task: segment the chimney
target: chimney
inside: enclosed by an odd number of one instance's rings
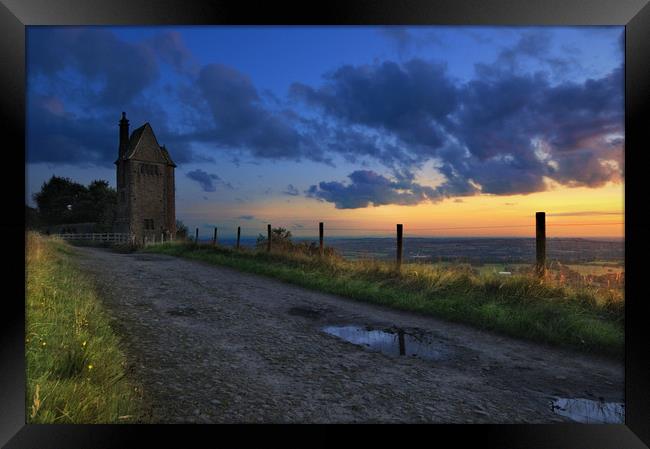
[[[122,158],[126,156],[126,152],[128,147],[129,135],[129,122],[126,118],[125,112],[122,112],[122,117],[119,123],[119,158]]]

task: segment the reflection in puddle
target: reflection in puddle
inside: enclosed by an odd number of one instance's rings
[[[367,347],[372,350],[379,351],[388,355],[417,357],[429,360],[438,360],[445,356],[447,352],[440,347],[440,343],[435,342],[429,335],[421,334],[409,333],[402,330],[379,330],[366,327],[354,326],[330,326],[323,328],[323,331],[352,343]]]
[[[553,412],[559,415],[567,417],[575,421],[583,423],[624,423],[624,404],[620,403],[613,403],[583,399],[573,399],[559,398],[553,402],[552,407]]]

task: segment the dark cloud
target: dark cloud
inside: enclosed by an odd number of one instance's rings
[[[61,99],[55,96],[46,96],[28,93],[26,137],[26,160],[31,163],[61,163],[85,166],[92,165],[112,168],[118,152],[118,123],[121,114],[117,108],[108,109],[109,112],[98,110],[97,115],[89,116],[69,112]],[[131,130],[147,121],[152,123],[158,141],[166,146],[175,162],[180,164],[192,161],[200,162],[208,159],[192,152],[191,145],[183,136],[169,130],[166,125],[167,116],[152,105],[148,107],[139,105],[129,109],[128,116],[131,122]]]
[[[283,192],[284,194],[292,196],[298,196],[300,193],[298,189],[294,186],[291,184],[290,183],[287,187],[287,190]]]
[[[156,35],[143,43],[132,43],[121,40],[110,30],[91,28],[48,28],[31,28],[28,33],[28,68],[27,161],[34,162],[65,163],[75,165],[96,165],[110,167],[117,156],[118,136],[118,122],[122,111],[126,111],[133,129],[147,122],[151,123],[159,141],[166,146],[177,164],[193,161],[198,162],[213,159],[193,153],[190,139],[170,129],[168,113],[147,90],[159,80],[159,59],[167,60],[171,64],[186,66],[190,57],[175,33],[167,33]]]
[[[156,53],[161,60],[175,68],[179,72],[194,75],[197,73],[199,66],[193,55],[183,42],[180,33],[173,31],[169,31],[161,33],[155,34],[147,43]]]
[[[159,68],[154,52],[145,44],[131,43],[118,39],[111,31],[101,29],[55,28],[33,28],[29,31],[28,38],[29,51],[28,72],[48,76],[55,76],[66,70],[75,69],[84,79],[87,84],[97,85],[94,96],[87,100],[105,105],[116,106],[127,104],[159,78]]]
[[[461,176],[481,184],[483,193],[503,194],[528,193],[545,190],[544,176],[565,185],[598,187],[609,181],[620,181],[622,174],[622,144],[624,111],[622,72],[617,69],[605,77],[580,83],[565,82],[553,85],[542,75],[521,75],[511,74],[488,80],[474,80],[467,84],[462,96],[463,108],[456,115],[456,121],[450,132],[470,154],[451,163]]]
[[[117,157],[118,139],[117,125],[112,129],[107,124],[92,118],[78,117],[66,111],[62,102],[56,97],[46,96],[28,95],[26,137],[26,153],[27,161],[34,163],[54,163],[80,165],[88,165],[111,166]]]
[[[416,59],[400,63],[387,61],[361,66],[344,65],[325,75],[320,86],[293,83],[288,96],[321,114],[302,115],[286,107],[282,100],[257,88],[246,74],[220,64],[199,66],[176,32],[159,33],[141,43],[125,42],[107,30],[42,28],[28,32],[28,80],[38,80],[41,96],[28,92],[27,157],[32,162],[111,165],[117,153],[117,121],[122,110],[126,110],[134,128],[148,120],[177,163],[201,160],[192,145],[205,142],[237,164],[246,157],[270,160],[312,160],[332,165],[337,156],[360,166],[377,162],[387,168],[392,178],[365,169],[352,172],[349,183],[323,182],[306,190],[306,195],[344,208],[386,204],[408,204],[480,193],[502,195],[531,193],[547,189],[548,179],[569,186],[597,187],[623,178],[623,68],[599,78],[578,82],[562,81],[556,75],[575,69],[570,58],[555,54],[546,30],[527,31],[512,47],[502,49],[492,64],[476,64],[476,77],[465,84],[451,78],[442,64]],[[181,120],[172,124],[166,109],[156,102],[155,95],[141,94],[158,81],[161,61],[183,75],[180,84],[169,87],[169,94],[180,102]],[[412,174],[430,160],[446,180],[435,189],[417,184]],[[224,182],[199,169],[187,174],[207,192]],[[415,37],[404,28],[391,27],[381,31],[407,46]],[[536,73],[524,70],[530,60],[536,61]],[[81,81],[75,84],[66,79],[72,70]],[[77,112],[92,105],[93,117]],[[298,189],[290,185],[284,193],[295,195]]]
[[[200,169],[196,169],[187,173],[186,176],[190,179],[197,182],[201,187],[204,192],[215,192],[218,185],[232,189],[231,184],[223,181],[218,175],[208,173]]]
[[[563,48],[564,52],[559,56],[552,51],[552,32],[541,28],[521,33],[519,38],[514,45],[502,49],[493,63],[479,63],[474,66],[478,78],[485,78],[524,71],[527,63],[534,62],[537,71],[543,67],[550,77],[557,79],[565,77],[574,71],[583,69],[575,55],[578,50]]]
[[[247,149],[253,156],[274,159],[299,159],[306,156],[315,160],[322,159],[318,151],[318,147],[313,146],[309,138],[302,135],[292,124],[294,116],[290,111],[281,111],[273,112],[265,107],[257,90],[248,76],[232,68],[219,64],[210,64],[203,67],[199,73],[198,84],[203,99],[208,105],[214,122],[210,129],[201,130],[197,137],[207,141],[212,141],[226,147]]]
[[[413,175],[409,173],[396,173],[394,181],[388,178],[369,170],[359,170],[348,175],[350,182],[346,184],[339,182],[321,182],[317,185],[312,185],[306,192],[306,196],[320,200],[333,203],[337,209],[352,209],[391,204],[406,205],[414,205],[426,201],[437,201],[442,199],[441,192],[429,186],[424,186],[413,181]]]
[[[553,83],[543,72],[528,74],[515,70],[491,71],[490,76],[452,87],[453,95],[442,96],[442,101],[433,107],[437,93],[427,99],[426,93],[410,107],[404,105],[404,99],[413,99],[414,86],[434,86],[446,83],[444,73],[437,66],[418,61],[399,67],[386,63],[372,67],[343,67],[330,76],[323,87],[317,89],[295,84],[292,93],[309,104],[316,105],[331,117],[338,117],[341,128],[360,125],[386,134],[373,136],[363,132],[347,133],[340,131],[339,145],[351,149],[355,142],[368,142],[356,152],[350,149],[349,160],[361,155],[378,160],[391,169],[420,167],[423,161],[433,159],[446,179],[434,192],[423,189],[399,193],[391,180],[379,175],[363,180],[361,175],[351,176],[352,183],[324,182],[310,188],[305,194],[310,197],[335,203],[338,208],[366,207],[371,204],[411,204],[444,196],[463,196],[483,193],[500,195],[525,194],[547,190],[547,179],[569,186],[599,187],[610,181],[618,182],[622,179],[623,107],[623,88],[622,69],[617,69],[602,78],[576,82]],[[533,55],[545,52],[549,46],[534,34],[516,44],[518,52]],[[396,149],[387,159],[382,150],[389,145]],[[413,73],[421,74],[421,82],[415,83]],[[410,129],[402,124],[409,122],[414,126]],[[349,156],[342,147],[338,153]]]
[[[338,118],[348,125],[361,125],[390,132],[406,144],[418,146],[420,151],[431,153],[445,142],[443,130],[449,115],[457,107],[458,97],[458,89],[447,76],[444,65],[428,63],[418,59],[414,59],[401,65],[393,62],[384,62],[380,64],[368,66],[343,66],[327,76],[325,85],[316,89],[300,83],[294,83],[291,87],[291,95],[321,109],[328,115]]]

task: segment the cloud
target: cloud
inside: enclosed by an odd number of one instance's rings
[[[451,81],[442,66],[420,60],[413,60],[403,64],[384,63],[367,66],[344,66],[327,76],[324,85],[318,88],[295,83],[291,90],[293,96],[321,110],[337,124],[331,134],[342,136],[330,148],[354,162],[359,157],[373,158],[392,170],[415,170],[431,159],[446,180],[437,190],[438,195],[462,196],[480,193],[500,195],[527,194],[547,190],[547,179],[569,186],[599,187],[608,182],[618,182],[622,179],[623,107],[623,81],[620,67],[603,77],[582,82],[552,82],[545,72],[525,73],[515,70],[493,70],[485,78],[477,78],[462,84]],[[355,184],[325,183],[320,190],[307,192],[310,197],[332,200],[341,207],[357,204],[348,198],[355,193],[361,195],[365,191]],[[549,46],[537,35],[530,35],[517,43],[514,53],[543,56]],[[390,198],[403,203],[409,196],[389,195],[389,189],[383,189],[379,204]],[[359,204],[373,203],[360,197]],[[338,197],[345,194],[346,201]]]
[[[26,137],[27,161],[34,163],[57,163],[66,164],[111,166],[117,157],[117,126],[113,130],[105,124],[92,118],[78,117],[67,111],[63,103],[58,97],[48,96],[28,95]]]
[[[554,53],[552,46],[553,33],[549,30],[539,28],[520,33],[519,38],[512,46],[504,48],[499,52],[495,61],[491,63],[476,63],[475,68],[477,78],[481,78],[524,72],[527,64],[539,71],[543,68],[552,78],[557,79],[565,78],[573,71],[583,71],[579,60],[575,55],[579,50],[575,48],[569,48],[563,47],[563,54]]]
[[[313,185],[305,192],[306,196],[334,204],[337,209],[351,209],[392,204],[405,205],[415,205],[427,201],[440,201],[445,194],[438,189],[419,184],[413,181],[413,175],[409,173],[395,173],[395,179],[390,179],[373,171],[367,170],[359,170],[348,175],[350,182],[346,184],[339,182],[321,182],[317,185]]]
[[[431,32],[423,33],[421,32],[415,33],[405,26],[384,26],[379,29],[379,33],[391,41],[395,43],[399,54],[403,55],[410,50],[414,48],[421,48],[424,46],[431,46],[432,44],[443,45],[442,41],[436,32]]]
[[[27,155],[30,162],[112,165],[117,153],[117,121],[122,110],[127,110],[133,126],[150,121],[160,142],[168,147],[176,163],[209,159],[193,151],[196,146],[211,147],[239,165],[240,157],[261,160],[310,160],[332,165],[338,156],[351,164],[386,168],[392,177],[364,169],[351,173],[349,182],[322,182],[307,189],[306,195],[344,207],[357,205],[402,204],[482,193],[499,195],[524,194],[546,190],[549,180],[568,186],[596,187],[623,179],[623,70],[619,67],[607,75],[579,82],[564,81],[563,70],[574,70],[570,56],[557,53],[546,30],[525,31],[511,47],[503,48],[492,63],[475,65],[476,77],[464,83],[452,78],[443,63],[415,58],[404,62],[384,61],[361,65],[343,65],[324,75],[320,84],[292,83],[288,99],[300,102],[300,109],[289,109],[284,99],[264,94],[245,73],[218,63],[200,66],[177,32],[161,32],[139,42],[124,41],[107,29],[39,28],[28,32],[28,100]],[[430,161],[446,180],[434,189],[416,183],[412,174]],[[427,36],[398,27],[387,28],[381,32],[406,46]],[[207,192],[224,182],[199,169],[187,174]],[[157,93],[170,88],[166,95],[180,103],[177,122],[159,102]],[[171,66],[181,81],[171,86],[160,86],[161,67]],[[284,193],[295,196],[297,189],[291,184]],[[92,107],[93,115],[82,113]]]
[[[132,43],[121,40],[111,31],[93,28],[82,29],[78,28],[31,28],[28,36],[29,44],[28,72],[50,76],[60,75],[65,71],[73,69],[83,77],[87,87],[95,94],[87,100],[99,102],[104,105],[118,106],[128,103],[159,78],[159,68],[154,52],[146,45],[139,43]]]
[[[294,83],[290,90],[292,96],[320,109],[329,116],[338,118],[347,125],[360,125],[392,133],[406,144],[418,146],[420,151],[430,153],[445,142],[443,127],[447,122],[449,114],[457,107],[458,97],[458,89],[447,76],[445,66],[441,64],[432,64],[419,59],[414,59],[403,64],[387,61],[380,64],[357,66],[345,65],[325,77],[325,85],[316,89],[301,83]]]
[[[209,64],[201,68],[198,78],[197,85],[201,93],[201,97],[207,104],[213,120],[210,128],[201,130],[196,137],[228,147],[246,149],[255,157],[275,159],[298,159],[305,157],[315,160],[322,160],[318,149],[308,137],[304,136],[292,125],[295,115],[290,111],[272,111],[266,108],[257,90],[248,76],[232,68],[219,64]]]
[[[185,174],[190,179],[197,182],[201,188],[205,192],[216,192],[216,186],[219,185],[224,186],[230,189],[233,188],[231,184],[223,181],[218,175],[214,174],[210,174],[200,169],[196,169]]]
[[[175,31],[167,31],[156,34],[147,41],[147,45],[152,49],[161,60],[175,68],[178,72],[195,76],[199,68],[198,62],[183,41],[181,34]]]
[[[298,189],[294,186],[291,184],[290,183],[287,187],[287,190],[283,192],[284,194],[292,196],[296,196],[300,195],[300,193]]]
[[[255,216],[251,215],[243,215],[236,217],[237,219],[244,220],[254,220],[255,218]]]
[[[456,121],[450,131],[470,154],[450,162],[461,176],[481,184],[483,193],[504,194],[528,193],[545,190],[544,177],[569,186],[599,187],[610,181],[619,182],[622,177],[623,152],[622,147],[623,125],[623,82],[621,69],[617,69],[601,79],[590,79],[582,83],[564,82],[553,86],[545,76],[508,74],[489,80],[474,80],[468,83],[462,94],[463,108],[456,115]]]
[[[117,156],[118,121],[122,111],[126,111],[131,122],[132,129],[148,121],[152,124],[158,140],[166,146],[176,164],[206,161],[212,158],[193,153],[191,140],[169,127],[168,109],[160,104],[152,90],[157,89],[160,78],[159,60],[167,59],[169,63],[185,65],[190,56],[173,56],[174,44],[178,52],[188,53],[174,33],[162,33],[142,42],[128,42],[119,38],[113,31],[94,28],[47,28],[31,28],[28,33],[27,126],[27,156],[29,162],[64,163],[83,166],[92,165],[111,167]]]
[[[88,116],[71,112],[61,98],[57,96],[28,93],[26,124],[26,155],[29,163],[57,163],[84,166],[92,165],[114,168],[113,162],[116,160],[118,151],[118,128],[117,123],[120,117],[119,109],[97,110],[93,116]],[[190,143],[180,135],[169,130],[166,125],[166,116],[154,107],[144,108],[140,106],[129,109],[128,116],[132,124],[139,126],[146,121],[151,122],[159,142],[167,147],[174,161],[178,164],[192,161],[199,162],[211,159],[193,153]]]

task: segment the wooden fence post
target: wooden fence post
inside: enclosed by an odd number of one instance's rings
[[[198,245],[198,239],[199,231],[198,226],[195,231],[195,245]]]
[[[240,242],[241,228],[242,227],[238,226],[237,231],[237,236],[236,249],[239,249],[240,247]]]
[[[536,272],[539,277],[544,277],[546,270],[546,235],[545,216],[545,212],[536,212]]]
[[[320,221],[319,226],[319,253],[321,257],[324,255],[324,223]]]
[[[397,270],[401,269],[402,260],[403,238],[403,225],[401,224],[397,224],[397,247],[396,260]]]
[[[271,224],[268,224],[267,227],[267,252],[270,252],[271,250]]]
[[[214,246],[218,245],[217,244],[217,227],[214,227],[214,232],[212,244]]]

